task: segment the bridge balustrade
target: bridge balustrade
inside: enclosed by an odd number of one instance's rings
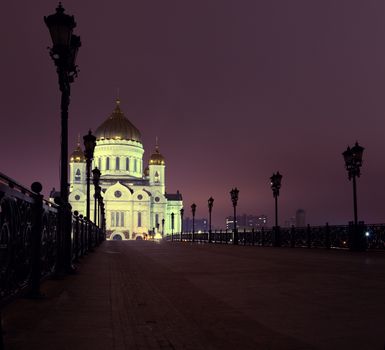
[[[39,293],[40,281],[50,275],[60,273],[66,264],[65,260],[68,255],[71,264],[77,262],[80,258],[103,241],[105,236],[104,230],[76,213],[67,212],[67,216],[70,221],[70,238],[69,249],[66,245],[65,235],[66,229],[65,210],[61,206],[43,199],[40,193],[42,186],[38,183],[34,183],[31,187],[31,191],[0,172],[0,303],[4,303],[13,296],[25,291],[36,297]]]
[[[238,230],[239,245],[258,246],[264,247],[273,246],[300,248],[346,249],[349,249],[354,227],[352,223],[348,225],[331,225],[327,224],[323,226],[291,227],[279,228],[278,233],[275,228],[269,228],[265,227],[248,230]],[[365,224],[361,221],[358,228],[367,250],[385,250],[385,224]],[[212,230],[211,235],[211,243],[216,244],[233,244],[233,230]],[[173,241],[184,242],[192,242],[193,232],[174,233]],[[209,243],[209,232],[194,232],[194,243]],[[165,235],[164,239],[171,242],[171,235]]]

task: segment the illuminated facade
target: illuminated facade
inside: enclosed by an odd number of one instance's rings
[[[180,211],[183,205],[181,193],[171,194],[166,194],[165,171],[165,159],[160,153],[158,143],[150,158],[148,167],[143,168],[143,158],[144,150],[141,140],[141,133],[123,114],[120,107],[120,100],[117,100],[115,109],[109,118],[96,129],[95,135],[97,140],[92,168],[96,167],[101,171],[100,184],[106,212],[107,239],[146,239],[152,233],[159,237],[162,233],[167,234],[172,232],[171,214],[174,213],[174,232],[181,232]],[[78,142],[78,147],[72,154],[70,160],[70,193],[69,200],[73,209],[84,215],[86,210],[86,166],[84,154]],[[94,190],[91,181],[91,220],[94,216],[94,204],[93,200]],[[164,218],[164,228],[161,222]]]

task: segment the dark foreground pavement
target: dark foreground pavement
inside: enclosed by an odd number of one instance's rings
[[[297,249],[284,249],[203,245],[183,243],[122,242],[114,241],[105,243],[84,260],[77,274],[58,280],[45,281],[42,289],[46,296],[41,300],[18,299],[3,311],[4,337],[6,350],[19,349],[92,349],[326,349],[384,349],[385,339],[385,255],[381,253],[358,253]]]

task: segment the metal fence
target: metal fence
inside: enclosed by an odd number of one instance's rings
[[[11,297],[25,291],[35,295],[39,294],[40,280],[50,275],[68,272],[68,267],[72,268],[72,264],[103,241],[105,236],[103,230],[76,213],[72,213],[68,208],[46,201],[40,193],[41,185],[37,183],[33,184],[30,191],[5,175],[0,173],[0,303],[4,303]]]
[[[238,241],[238,245],[261,246],[293,247],[312,248],[341,249],[349,249],[351,242],[354,228],[353,225],[330,225],[326,224],[325,226],[310,226],[299,228],[294,227],[288,228],[266,228],[247,230],[237,230]],[[209,232],[187,232],[182,234],[178,233],[172,235],[168,235],[164,238],[169,241],[185,241],[201,243],[230,244],[234,244],[234,234],[233,230],[213,230],[210,236]],[[385,224],[376,224],[366,225],[361,222],[359,226],[359,231],[365,246],[366,250],[385,250]]]

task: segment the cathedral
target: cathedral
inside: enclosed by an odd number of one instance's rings
[[[140,132],[124,115],[120,106],[120,100],[117,98],[114,112],[95,130],[96,142],[92,170],[96,167],[101,171],[100,183],[106,214],[107,239],[124,240],[147,239],[151,235],[159,238],[164,234],[171,234],[172,228],[171,214],[174,213],[174,222],[173,229],[174,233],[181,232],[181,221],[180,210],[183,206],[181,193],[170,194],[166,192],[165,171],[165,159],[160,152],[157,141],[147,167],[143,168],[143,158],[144,150]],[[73,209],[84,215],[86,210],[86,160],[79,141],[77,147],[70,157],[70,190],[69,201]],[[94,191],[91,179],[91,210],[90,217],[94,218]]]

